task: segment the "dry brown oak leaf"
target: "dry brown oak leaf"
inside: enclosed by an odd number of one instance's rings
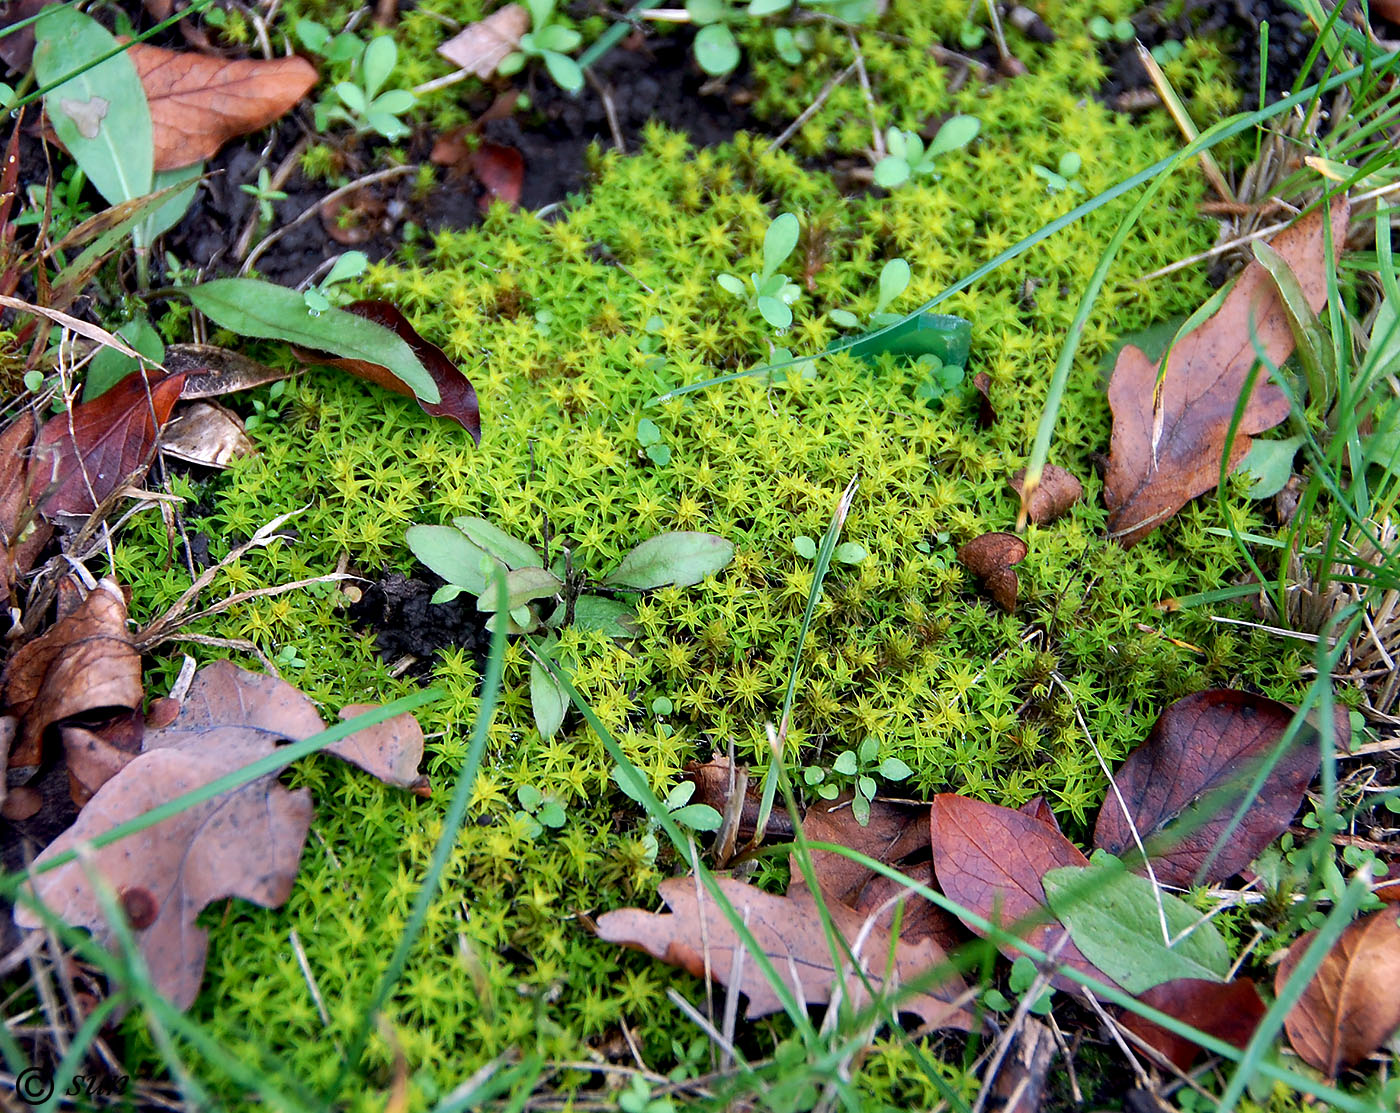
[[[1169,360],[1157,410],[1153,408],[1158,366],[1131,344],[1120,353],[1107,390],[1114,423],[1104,491],[1110,534],[1126,546],[1134,545],[1195,497],[1216,487],[1233,413],[1257,357],[1254,337],[1275,368],[1282,364],[1294,350],[1294,338],[1270,275],[1254,260],[1243,271],[1216,314],[1178,343]],[[1289,264],[1314,312],[1326,301],[1326,268],[1322,209],[1317,210],[1275,236],[1270,245]],[[1252,436],[1276,426],[1289,415],[1287,396],[1261,370],[1229,451],[1227,471],[1232,471],[1249,451]],[[1343,198],[1331,205],[1332,239],[1338,251],[1345,238],[1349,206]]]
[[[1291,1045],[1308,1064],[1334,1078],[1341,1068],[1360,1061],[1384,1044],[1400,1027],[1400,908],[1389,904],[1351,924],[1328,953],[1304,993],[1285,1018],[1285,1028]],[[1280,993],[1316,934],[1311,932],[1294,942],[1276,971],[1275,992]]]
[[[637,948],[702,978],[709,972],[713,979],[747,996],[746,1019],[754,1019],[783,1010],[783,1002],[716,902],[696,877],[673,877],[659,884],[659,893],[672,912],[656,914],[633,908],[611,911],[598,918],[597,931],[601,940]],[[862,980],[843,960],[840,966],[833,960],[816,906],[806,893],[777,896],[732,879],[716,878],[716,883],[744,922],[776,972],[801,1004],[826,1004],[838,993],[857,1010],[870,1001]],[[952,971],[932,990],[902,997],[898,1011],[915,1014],[928,1026],[971,1030],[975,1022],[969,1010],[957,1003],[967,991],[963,981]],[[866,916],[832,901],[827,906],[835,925],[862,963],[872,987],[881,988],[890,951],[890,936],[876,927],[866,931]],[[894,982],[904,984],[946,960],[946,955],[929,938],[915,944],[899,941],[894,949]]]
[[[36,420],[27,412],[0,432],[0,604],[7,600],[16,580],[28,572],[52,535],[52,527],[33,515],[33,504],[43,492],[47,477],[38,469],[32,469],[30,448],[37,428]]]
[[[508,3],[483,19],[466,26],[461,32],[438,48],[438,53],[458,67],[484,80],[491,78],[502,60],[517,48],[523,34],[530,28],[530,17],[525,8],[516,3]]]
[[[179,1008],[188,1008],[198,993],[207,954],[208,936],[194,921],[211,901],[237,896],[271,908],[285,901],[294,882],[313,807],[308,790],[284,790],[275,771],[93,852],[93,865],[129,910],[139,904],[146,924],[135,936],[157,989]],[[42,853],[37,865],[181,795],[200,788],[274,752],[282,739],[301,740],[325,729],[319,714],[305,695],[275,677],[250,673],[222,660],[197,672],[178,714],[167,727],[147,732],[141,752],[96,792],[73,825]],[[104,944],[111,945],[113,935],[82,865],[72,862],[37,877],[37,893],[64,922],[89,929]],[[22,928],[38,927],[41,919],[23,904],[16,906],[15,921]]]
[[[279,119],[305,96],[319,79],[315,67],[304,58],[294,56],[268,60],[228,60],[217,56],[174,51],[139,43],[130,45],[128,52],[148,97],[153,126],[155,171],[185,167],[213,156],[226,141],[257,130]]]
[[[9,758],[12,766],[39,765],[44,733],[53,724],[95,711],[139,708],[143,695],[140,658],[126,630],[127,608],[121,587],[114,581],[105,577],[72,613],[38,637],[22,645],[9,660],[0,681],[5,710],[20,719],[20,734]]]

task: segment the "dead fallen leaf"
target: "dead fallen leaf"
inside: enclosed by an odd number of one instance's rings
[[[137,42],[128,48],[128,55],[136,67],[147,96],[152,116],[156,172],[190,165],[213,156],[227,140],[258,130],[279,119],[305,96],[319,79],[315,67],[298,55],[269,60],[230,60],[212,55],[173,51]]]
[[[477,205],[483,213],[488,211],[493,200],[500,199],[513,208],[519,205],[525,175],[525,161],[522,153],[513,147],[491,142],[484,142],[467,156],[465,164],[485,189]]]
[[[1029,520],[1038,525],[1046,525],[1067,513],[1083,494],[1082,484],[1072,473],[1054,465],[1047,465],[1044,469],[1040,482],[1031,495],[1027,513]],[[1022,495],[1025,469],[1019,469],[1008,483],[1018,495]]]
[[[928,856],[929,807],[892,803],[878,798],[872,801],[869,823],[863,828],[855,819],[847,799],[814,802],[803,818],[803,834],[808,841],[840,844],[896,868],[918,883],[933,887],[933,871]],[[866,916],[876,915],[875,924],[887,932],[891,929],[897,900],[904,902],[899,939],[912,944],[929,937],[944,951],[952,950],[967,939],[953,918],[921,895],[909,892],[906,887],[837,852],[812,850],[812,869],[824,894]],[[790,872],[794,888],[803,885],[799,864],[793,859]]]
[[[44,493],[47,477],[41,470],[32,468],[30,450],[36,427],[34,419],[25,413],[0,432],[0,604],[7,600],[17,579],[28,572],[52,535],[52,526],[33,513],[34,502]]]
[[[1357,1063],[1385,1043],[1400,1026],[1400,908],[1389,905],[1351,923],[1328,953],[1304,993],[1285,1018],[1285,1028],[1293,1048],[1310,1065],[1333,1078],[1341,1068]],[[1279,994],[1315,935],[1312,931],[1294,942],[1276,971],[1275,990]]]
[[[1268,272],[1254,260],[1244,270],[1217,313],[1178,344],[1170,357],[1157,409],[1153,409],[1158,365],[1131,344],[1120,352],[1107,392],[1114,419],[1104,493],[1111,534],[1128,547],[1138,542],[1191,499],[1216,487],[1234,409],[1256,358],[1255,338],[1273,366],[1281,366],[1294,349],[1293,335]],[[1291,267],[1314,311],[1321,307],[1326,297],[1323,214],[1321,208],[1280,233],[1270,243]],[[1252,436],[1281,423],[1290,411],[1286,395],[1261,372],[1229,450],[1228,470],[1233,470],[1248,452]],[[1347,226],[1348,205],[1344,198],[1331,206],[1333,240],[1340,250]]]
[[[1294,712],[1287,705],[1245,692],[1221,689],[1192,694],[1170,705],[1156,721],[1147,740],[1130,754],[1115,776],[1117,793],[1110,791],[1098,814],[1093,845],[1123,858],[1135,855],[1134,829],[1147,848],[1158,882],[1182,887],[1233,876],[1286,830],[1321,762],[1316,733],[1305,727],[1274,767],[1240,822],[1201,875],[1208,857],[1230,823],[1246,791],[1279,742]],[[1345,749],[1351,726],[1344,715],[1336,718],[1338,742]],[[1128,816],[1119,802],[1119,794],[1128,807]]]
[[[24,71],[30,67],[35,43],[34,25],[30,23],[0,38],[0,59],[13,71]],[[0,19],[0,28],[6,28],[37,15],[51,0],[14,0],[6,5]]]
[[[522,36],[530,28],[530,17],[525,8],[516,3],[508,3],[485,18],[469,25],[456,35],[438,48],[438,53],[458,67],[484,80],[492,77],[503,59],[517,47]]]
[[[1200,979],[1177,979],[1156,985],[1137,996],[1139,1001],[1238,1048],[1245,1047],[1267,1010],[1253,981],[1245,978],[1223,983]],[[1118,1022],[1156,1050],[1181,1071],[1187,1070],[1202,1050],[1199,1045],[1127,1010],[1123,1010]]]
[[[289,369],[274,369],[236,352],[213,345],[192,343],[168,345],[163,362],[168,373],[184,372],[186,376],[180,396],[181,400],[203,399],[251,389],[277,381],[294,377],[299,372]]]
[[[749,776],[746,766],[733,767],[726,757],[717,757],[706,763],[692,763],[686,767],[683,776],[696,786],[691,802],[712,807],[723,817],[723,823],[716,835],[714,851],[718,862],[728,862],[734,853],[739,841],[752,839],[756,833],[762,798],[761,782]],[[764,831],[766,836],[775,840],[791,839],[794,832],[791,819],[784,808],[772,808]]]
[[[958,549],[958,560],[984,583],[995,601],[1009,614],[1015,611],[1019,586],[1017,575],[1011,568],[1027,555],[1028,547],[1025,541],[1013,533],[993,532],[976,537]]]
[[[325,752],[334,754],[368,772],[390,785],[406,788],[423,797],[431,795],[428,778],[419,774],[418,769],[423,757],[424,737],[420,726],[411,714],[402,714],[377,725],[358,731],[326,747]],[[342,720],[373,710],[375,705],[355,704],[346,706],[339,714]]]
[[[131,373],[94,400],[75,405],[69,413],[55,415],[44,424],[38,436],[35,453],[41,472],[53,475],[52,489],[39,503],[40,512],[51,518],[63,515],[88,515],[122,484],[148,464],[155,449],[158,432],[164,426],[184,384],[184,374],[164,375],[157,370]]]
[[[208,467],[227,468],[237,459],[255,455],[256,449],[246,433],[242,421],[236,413],[214,402],[198,400],[182,408],[167,425],[159,442],[162,454],[184,461]]]
[[[0,816],[9,821],[17,823],[30,819],[39,812],[43,805],[43,795],[29,786],[20,786],[9,790],[0,806]]]
[[[477,395],[470,381],[440,348],[424,339],[397,308],[387,301],[367,300],[346,305],[345,310],[388,328],[407,342],[432,377],[439,390],[441,402],[428,404],[416,399],[424,412],[454,420],[465,428],[476,443],[480,443],[480,416]],[[385,367],[362,360],[341,358],[294,349],[299,357],[307,361],[341,368],[396,393],[412,397],[412,391]]]
[[[1050,827],[1058,833],[1063,833],[1057,817],[1043,796],[1036,796],[1022,805],[1018,810],[1024,814]]]
[[[695,877],[675,877],[662,882],[658,890],[672,913],[652,913],[633,908],[610,911],[597,918],[598,936],[605,941],[635,947],[701,978],[709,971],[713,979],[747,995],[746,1019],[754,1019],[782,1010],[781,1001],[715,901]],[[856,1009],[870,1000],[860,978],[832,958],[815,905],[807,894],[776,896],[732,879],[718,878],[717,884],[754,936],[760,948],[800,1002],[827,1004],[837,992]],[[866,917],[833,901],[828,906],[834,925],[854,950],[873,987],[881,987],[891,948],[886,933],[874,927],[862,937]],[[899,1011],[917,1014],[926,1026],[971,1030],[974,1023],[970,1010],[953,1005],[966,990],[960,978],[952,972],[935,989],[905,998]],[[901,942],[894,947],[893,982],[904,984],[947,958],[938,946],[928,939],[916,944]]]
[[[939,794],[931,804],[931,830],[934,872],[941,889],[950,899],[998,926],[1015,930],[1018,936],[1040,949],[1055,952],[1060,963],[1112,985],[1112,981],[1088,961],[1069,938],[1064,928],[1049,912],[1041,879],[1047,870],[1063,866],[1087,866],[1089,860],[1057,830],[1022,812],[953,794]],[[1056,974],[1056,986],[1077,993],[1077,984]],[[1014,959],[1020,952],[1010,945],[998,948]],[[983,935],[974,923],[964,921],[970,930]]]
[[[41,763],[43,734],[51,725],[102,709],[133,709],[139,706],[143,695],[140,660],[126,629],[127,608],[121,588],[112,579],[103,579],[73,614],[55,624],[43,634],[20,646],[9,659],[0,682],[5,710],[20,719],[20,736],[10,755],[11,766],[33,766]]]
[[[71,795],[75,805],[81,809],[100,788],[139,754],[139,739],[135,747],[127,747],[105,737],[101,733],[76,726],[64,726],[59,728],[64,750],[64,761],[69,777]]]
[[[973,379],[973,385],[978,395],[978,411],[977,424],[980,429],[988,429],[995,424],[997,416],[991,397],[991,381],[988,372],[978,372]]]

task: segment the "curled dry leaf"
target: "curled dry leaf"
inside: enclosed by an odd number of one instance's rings
[[[931,804],[931,830],[934,872],[943,894],[987,920],[1010,930],[1037,948],[1056,954],[1060,963],[1112,985],[1112,981],[1084,957],[1049,911],[1041,878],[1048,869],[1065,866],[1088,866],[1088,859],[1058,831],[1025,813],[952,794],[939,794]],[[1060,988],[1077,992],[1077,984],[1056,974],[1054,982]],[[1008,957],[1015,958],[1020,952],[1010,945],[999,947]],[[974,923],[965,921],[970,930],[983,935]]]
[[[1253,981],[1244,978],[1224,983],[1204,979],[1184,978],[1161,983],[1137,995],[1139,1001],[1238,1048],[1246,1046],[1266,1011],[1266,1007]],[[1198,1044],[1125,1009],[1119,1017],[1119,1022],[1183,1072],[1189,1068],[1201,1051]]]
[[[69,776],[70,792],[75,805],[81,809],[100,788],[130,762],[139,753],[139,738],[135,746],[122,746],[119,740],[111,740],[99,732],[76,726],[63,726],[60,731],[64,752],[65,766]]]
[[[140,705],[143,693],[139,656],[126,630],[127,609],[121,588],[112,579],[103,579],[74,612],[14,652],[0,678],[5,710],[20,719],[20,736],[10,755],[11,766],[30,766],[40,764],[43,735],[51,725],[103,709],[134,709]]]
[[[1191,499],[1216,487],[1235,408],[1257,358],[1255,340],[1274,367],[1281,366],[1294,349],[1294,335],[1267,270],[1254,260],[1243,271],[1216,314],[1178,343],[1169,358],[1159,397],[1156,387],[1158,366],[1131,344],[1121,350],[1107,390],[1114,423],[1104,492],[1111,534],[1127,546],[1134,545]],[[1276,235],[1270,245],[1289,264],[1314,312],[1325,302],[1327,269],[1322,208]],[[1229,450],[1227,471],[1232,471],[1249,451],[1252,436],[1278,425],[1290,412],[1286,395],[1261,371]],[[1345,237],[1349,207],[1344,198],[1331,204],[1332,238],[1339,251]]]
[[[467,71],[484,80],[492,77],[503,59],[518,47],[521,38],[530,27],[530,16],[524,7],[516,3],[508,3],[483,19],[471,24],[438,48],[440,54],[459,68]]]
[[[345,306],[347,311],[393,331],[412,348],[414,354],[430,374],[439,391],[441,401],[429,404],[414,398],[425,412],[454,420],[464,427],[476,443],[480,442],[480,416],[477,395],[470,381],[440,348],[424,339],[395,306],[383,300],[364,300]],[[305,360],[341,368],[396,393],[414,396],[409,387],[382,365],[362,360],[333,357],[322,353],[310,353],[297,349],[297,355]]]
[[[1039,526],[1050,523],[1067,513],[1083,494],[1082,484],[1073,474],[1062,468],[1048,464],[1044,469],[1039,484],[1032,493],[1026,511],[1028,519]],[[1009,484],[1016,493],[1024,498],[1023,491],[1025,468],[1016,472]]]
[[[996,423],[997,415],[991,397],[991,382],[990,375],[985,371],[976,373],[973,379],[973,384],[978,396],[978,409],[977,424],[980,429],[988,429]]]
[[[1154,875],[1161,884],[1184,886],[1229,878],[1286,830],[1321,762],[1316,732],[1306,726],[1280,757],[1234,831],[1211,856],[1257,774],[1272,755],[1294,714],[1287,705],[1245,692],[1221,689],[1195,693],[1178,701],[1163,711],[1145,742],[1131,753],[1115,776],[1117,792],[1110,791],[1098,814],[1093,845],[1125,859],[1135,854],[1137,833],[1152,859]],[[1336,718],[1337,737],[1342,749],[1348,744],[1350,727],[1345,714]],[[1119,795],[1129,810],[1126,816]]]
[[[214,402],[196,401],[184,407],[172,418],[161,437],[160,450],[166,456],[207,467],[227,468],[237,459],[257,454],[256,449],[247,435],[242,421],[236,413]]]
[[[1015,613],[1019,586],[1017,575],[1011,568],[1025,558],[1028,551],[1027,543],[1015,534],[1000,532],[983,534],[964,544],[958,551],[958,560],[983,582],[995,601],[1008,613]]]
[[[500,199],[513,208],[519,205],[524,183],[525,161],[522,153],[513,147],[486,141],[467,156],[466,166],[485,189],[478,203],[482,212],[488,211],[493,200]]]
[[[0,432],[0,604],[7,600],[17,579],[28,572],[52,535],[52,526],[34,514],[34,504],[44,492],[48,475],[32,467],[30,449],[37,426],[32,417],[26,413]]]
[[[88,515],[130,477],[140,472],[151,460],[159,434],[183,388],[184,374],[167,375],[158,371],[133,372],[97,398],[74,406],[69,413],[55,415],[44,424],[36,440],[35,459],[43,473],[53,477],[48,491],[39,503],[40,512],[51,518],[62,515]]]
[[[213,156],[226,141],[257,130],[279,119],[305,96],[319,79],[314,66],[304,58],[294,56],[270,60],[230,60],[210,55],[172,51],[141,43],[130,44],[127,53],[136,67],[147,96],[153,124],[155,171],[185,167]]]
[[[431,795],[428,778],[419,774],[418,767],[422,760],[424,748],[424,737],[420,726],[411,714],[403,714],[376,725],[362,729],[326,747],[325,752],[332,753],[368,772],[390,785],[406,788],[423,797]],[[374,709],[374,705],[355,704],[342,708],[340,718],[347,719]]]
[[[1400,908],[1390,904],[1352,923],[1329,951],[1303,994],[1285,1018],[1285,1028],[1291,1045],[1307,1063],[1332,1078],[1343,1068],[1360,1061],[1384,1044],[1400,1026],[1400,921]],[[1276,971],[1275,992],[1280,993],[1315,935],[1312,931],[1293,943]]]
[[[658,890],[672,913],[652,913],[633,908],[611,911],[597,918],[598,935],[603,941],[632,946],[701,978],[705,975],[748,996],[745,1016],[750,1020],[782,1010],[781,1000],[719,906],[697,877],[676,877],[662,882]],[[776,896],[732,879],[720,878],[716,882],[777,972],[800,1002],[824,1005],[838,993],[857,1010],[870,1000],[860,977],[832,957],[815,903],[804,893]],[[866,931],[866,917],[834,901],[827,906],[836,927],[855,953],[872,986],[881,988],[892,945],[886,933],[876,927]],[[969,1010],[954,1003],[967,991],[960,978],[953,971],[932,990],[905,997],[898,1010],[918,1015],[925,1025],[971,1030],[975,1024]],[[946,960],[946,955],[928,938],[917,944],[895,943],[892,983],[904,984]]]
[[[854,817],[848,797],[834,801],[816,801],[803,817],[803,834],[807,841],[841,844],[900,870],[912,880],[929,887],[935,885],[929,851],[929,807],[899,804],[877,798],[872,801],[868,826],[861,826]],[[876,916],[875,925],[888,932],[892,926],[896,902],[902,898],[904,906],[900,929],[900,940],[912,943],[931,938],[943,951],[952,950],[967,939],[954,919],[920,894],[840,853],[813,849],[811,853],[813,872],[824,895],[866,916]],[[802,872],[794,857],[790,872],[794,889],[803,886]]]
[[[168,373],[184,372],[186,377],[180,396],[181,400],[203,399],[243,391],[295,376],[298,372],[286,369],[274,369],[239,353],[213,345],[192,343],[168,345],[163,362]]]

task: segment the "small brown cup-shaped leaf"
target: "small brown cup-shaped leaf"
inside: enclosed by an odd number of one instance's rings
[[[159,913],[159,902],[149,889],[137,885],[124,889],[120,894],[121,905],[131,927],[136,930],[144,930],[154,923]]]
[[[1027,555],[1028,547],[1023,539],[1011,533],[995,532],[982,535],[964,544],[958,551],[958,560],[983,583],[996,602],[1008,613],[1015,613],[1019,584],[1012,566],[1020,562]]]
[[[1044,469],[1039,483],[1030,495],[1026,509],[1029,520],[1038,525],[1045,525],[1064,515],[1083,496],[1082,484],[1073,474],[1062,468],[1048,464]],[[1023,490],[1026,469],[1019,469],[1009,482],[1010,487],[1027,503]]]

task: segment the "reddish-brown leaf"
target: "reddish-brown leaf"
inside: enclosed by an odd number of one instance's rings
[[[1306,990],[1284,1020],[1290,1044],[1307,1063],[1333,1078],[1341,1068],[1356,1063],[1379,1048],[1400,1026],[1400,908],[1390,904],[1350,924],[1324,959]],[[1276,972],[1275,989],[1279,994],[1316,933],[1308,933],[1293,943]]]
[[[525,165],[524,156],[515,148],[492,142],[484,142],[467,156],[466,166],[486,190],[478,202],[482,212],[488,211],[493,200],[500,199],[513,208],[518,206],[523,188]]]
[[[1027,556],[1028,547],[1025,541],[1017,535],[1003,532],[993,532],[974,538],[959,548],[958,560],[983,582],[996,602],[1009,614],[1015,611],[1019,586],[1017,576],[1012,567]]]
[[[605,941],[634,947],[702,978],[708,972],[717,981],[747,995],[746,1018],[753,1019],[782,1010],[782,1002],[716,902],[696,877],[675,877],[662,882],[658,890],[672,913],[652,913],[633,908],[611,911],[597,918],[598,936]],[[869,1001],[861,978],[833,958],[815,905],[808,894],[776,896],[735,880],[722,877],[716,881],[778,973],[801,1003],[828,1003],[837,992],[857,1009]],[[866,917],[834,901],[828,906],[834,925],[851,946],[874,988],[882,987],[891,945],[887,934],[877,928],[865,932]],[[967,990],[959,977],[951,971],[933,990],[904,998],[899,1010],[915,1014],[928,1026],[971,1030],[974,1022],[969,1010],[954,1004]],[[900,942],[894,946],[893,982],[903,984],[946,960],[946,956],[930,938],[916,944]]]
[[[1043,796],[1036,796],[1022,805],[1018,810],[1024,814],[1045,824],[1057,832],[1062,834],[1062,830],[1056,816]]]
[[[733,839],[750,839],[755,834],[762,801],[761,782],[749,777],[745,766],[732,767],[727,758],[719,757],[705,763],[692,763],[685,768],[684,776],[697,786],[691,802],[708,805],[728,818],[733,811]],[[790,839],[794,833],[791,818],[783,808],[772,808],[765,831],[765,837],[776,840]],[[742,796],[737,801],[731,797],[731,783]],[[733,853],[732,844],[727,851]]]
[[[294,56],[268,60],[230,60],[211,55],[172,51],[138,42],[127,48],[146,92],[152,116],[155,156],[154,169],[160,171],[187,166],[213,156],[227,140],[255,131],[279,119],[308,93],[319,78],[314,66],[304,58]]]
[[[868,826],[858,824],[846,799],[814,802],[803,818],[803,834],[808,841],[841,844],[895,868],[921,884],[933,887],[932,863],[928,860],[929,807],[891,803],[877,798],[872,803]],[[900,940],[913,943],[929,937],[944,950],[952,950],[966,939],[952,917],[921,895],[907,891],[907,887],[839,853],[814,849],[811,853],[814,875],[827,899],[837,901],[866,916],[876,915],[875,923],[886,932],[892,927],[896,901],[903,900]],[[804,884],[800,868],[794,858],[790,872],[794,889]]]
[[[1139,1001],[1236,1047],[1243,1048],[1248,1042],[1267,1009],[1253,981],[1244,979],[1223,983],[1200,979],[1178,979],[1157,985],[1137,996]],[[1182,1071],[1189,1068],[1201,1050],[1199,1045],[1127,1010],[1123,1010],[1118,1021]]]
[[[989,374],[985,372],[978,372],[973,379],[973,384],[978,396],[978,411],[977,424],[980,429],[988,429],[995,424],[997,416],[995,408],[991,398],[991,380]]]
[[[362,729],[326,747],[325,752],[332,753],[368,772],[388,784],[408,789],[425,798],[431,794],[428,778],[418,773],[424,750],[424,737],[420,726],[411,714],[402,714],[377,725]],[[340,718],[345,719],[373,710],[375,705],[353,704],[341,709]]]
[[[1132,752],[1114,777],[1118,792],[1109,791],[1097,819],[1093,845],[1125,858],[1135,854],[1134,829],[1147,848],[1158,882],[1179,886],[1225,879],[1238,872],[1287,828],[1321,762],[1316,733],[1306,726],[1280,758],[1228,840],[1209,858],[1252,782],[1277,745],[1294,713],[1287,705],[1245,692],[1222,689],[1191,694],[1167,708],[1154,725],[1148,739]],[[1345,749],[1351,731],[1345,714],[1336,718],[1338,743]],[[1119,794],[1129,810],[1125,816]]]
[[[25,413],[0,432],[0,604],[7,600],[16,580],[29,571],[52,535],[52,526],[33,514],[34,503],[44,491],[46,476],[31,467],[30,449],[36,428],[35,419]]]
[[[440,348],[422,338],[400,311],[390,303],[382,300],[363,300],[345,306],[346,310],[392,330],[409,344],[438,387],[441,400],[437,403],[426,403],[414,398],[426,413],[455,420],[466,429],[476,443],[480,442],[480,416],[477,395],[470,381]],[[296,351],[301,358],[321,364],[338,367],[396,393],[413,397],[411,389],[382,365],[361,360],[340,358],[324,354]]]
[[[127,376],[96,399],[76,405],[69,413],[52,416],[40,430],[35,449],[38,470],[46,479],[52,475],[51,492],[38,504],[41,512],[51,518],[61,515],[88,515],[116,489],[150,462],[158,438],[183,387],[184,374],[164,375],[159,371],[136,372]]]
[[[1111,533],[1126,546],[1135,544],[1196,496],[1215,488],[1234,410],[1256,359],[1255,339],[1276,368],[1293,352],[1294,338],[1271,278],[1259,262],[1250,262],[1216,313],[1177,345],[1170,357],[1156,409],[1157,364],[1131,344],[1121,351],[1107,390],[1114,421],[1104,495]],[[1277,235],[1270,244],[1290,265],[1314,311],[1325,302],[1326,290],[1323,214],[1321,208]],[[1285,395],[1261,371],[1229,451],[1228,470],[1233,470],[1249,451],[1251,436],[1278,425],[1290,411]],[[1349,206],[1344,199],[1331,205],[1332,237],[1338,251],[1345,238]]]
[[[65,765],[69,776],[70,791],[74,804],[82,808],[100,788],[130,762],[139,751],[139,746],[129,749],[95,731],[76,726],[66,726],[59,729],[63,744]]]
[[[1047,870],[1064,866],[1088,866],[1088,859],[1058,831],[1023,812],[952,794],[939,794],[931,804],[931,831],[934,872],[942,892],[955,902],[1043,950],[1055,952],[1062,964],[1113,985],[1068,939],[1065,929],[1049,912],[1041,879]],[[1055,985],[1076,992],[1077,984],[1056,975]],[[1014,946],[1001,946],[1003,953],[1014,958],[1020,953]],[[984,934],[974,923],[963,921],[977,934]]]
[[[1027,508],[1027,515],[1030,521],[1038,525],[1046,525],[1067,513],[1083,494],[1082,484],[1072,473],[1054,465],[1047,465],[1044,469],[1039,484],[1032,493]],[[1023,495],[1025,469],[1019,469],[1008,483],[1018,495]]]
[[[465,70],[484,80],[492,77],[503,59],[517,47],[523,34],[530,28],[530,17],[525,8],[516,3],[508,3],[485,18],[467,26],[454,37],[439,47],[438,52],[460,69]]]
[[[52,724],[105,709],[133,709],[140,705],[143,693],[139,656],[126,631],[127,608],[120,586],[104,578],[73,613],[15,651],[0,678],[5,708],[21,720],[20,737],[9,758],[12,766],[39,765],[44,733]]]

